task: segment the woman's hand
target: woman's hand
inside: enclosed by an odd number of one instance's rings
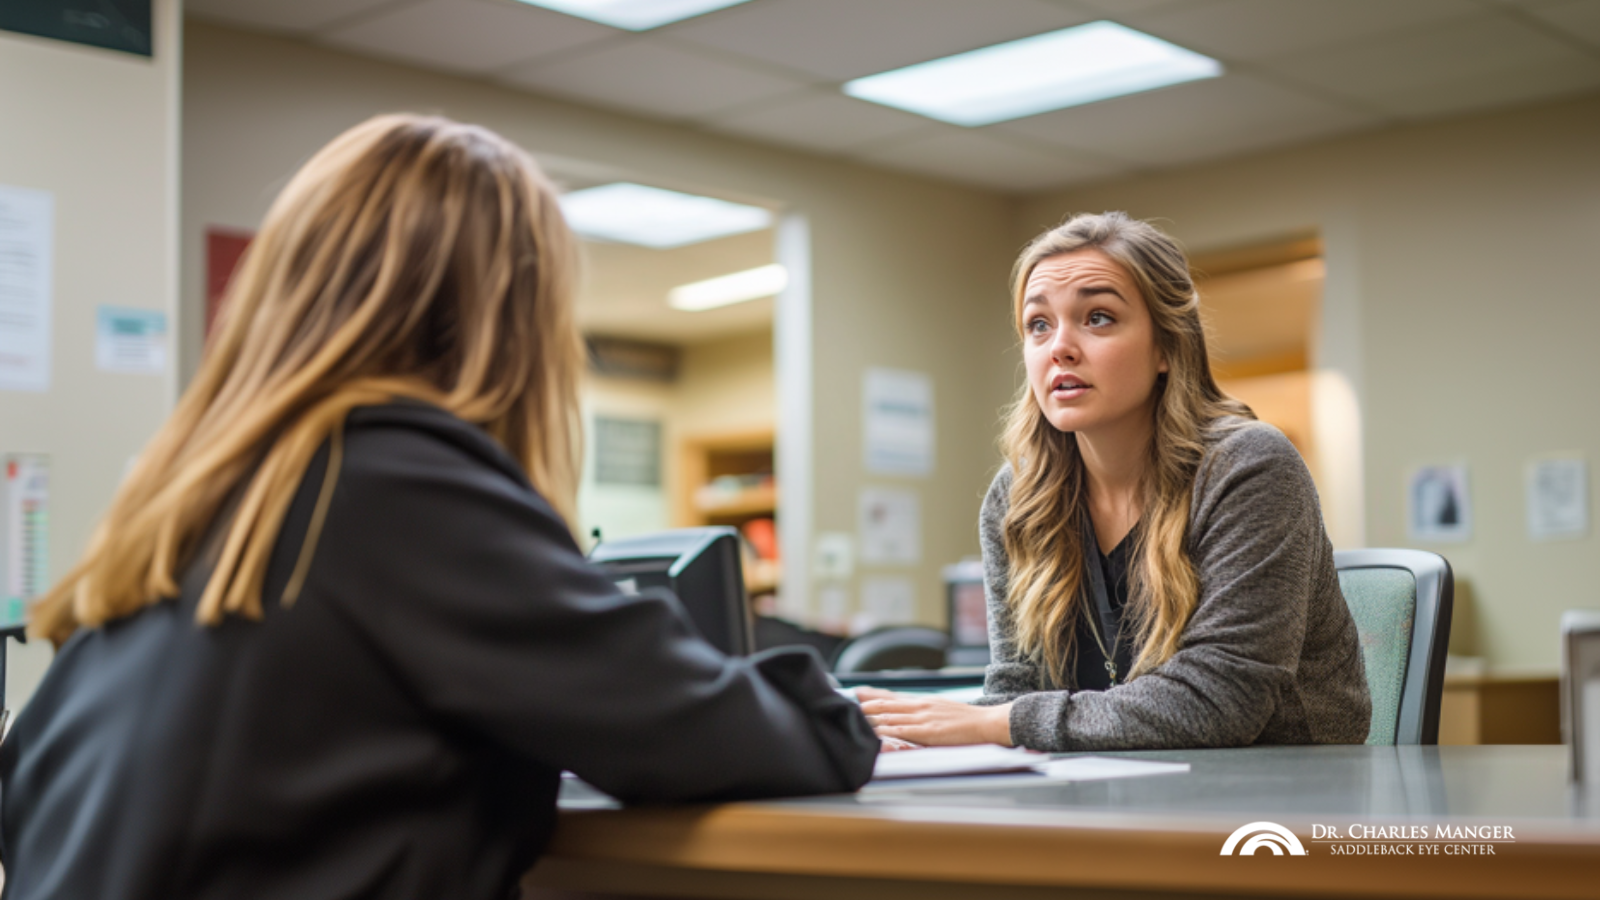
[[[901,740],[924,746],[957,745],[991,743],[1012,746],[1009,720],[1011,705],[978,706],[930,695],[902,694],[878,689],[862,687],[855,690],[864,712],[880,738]]]

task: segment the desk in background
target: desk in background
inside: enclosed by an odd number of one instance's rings
[[[1256,747],[1252,748],[1107,754],[1191,763],[1190,773],[1110,781],[904,789],[871,788],[862,794],[683,808],[565,810],[548,854],[525,882],[534,898],[541,890],[601,892],[622,895],[763,898],[1025,898],[1052,896],[1147,898],[1248,893],[1260,897],[1600,898],[1600,792],[1569,787],[1562,746],[1362,747]],[[1494,856],[1332,856],[1326,843],[1311,841],[1313,825],[1352,825],[1502,825],[1512,827],[1516,843],[1494,845]],[[1279,823],[1298,833],[1310,853],[1304,857],[1221,857],[1222,843],[1235,828],[1262,819]]]
[[[1491,744],[1557,744],[1561,742],[1558,675],[1511,675],[1476,672],[1451,673],[1447,669],[1441,698],[1439,743],[1450,745]]]

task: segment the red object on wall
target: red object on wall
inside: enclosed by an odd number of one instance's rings
[[[255,236],[252,232],[208,226],[206,230],[206,301],[205,336],[208,340],[221,307],[229,281],[241,258]]]
[[[779,559],[779,548],[774,519],[768,518],[755,518],[744,523],[742,530],[745,537],[755,549],[761,559],[775,561]]]

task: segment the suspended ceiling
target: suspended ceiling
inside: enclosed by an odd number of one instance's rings
[[[1600,91],[1600,0],[756,0],[643,33],[624,31],[508,0],[187,0],[188,12],[235,26],[290,35],[359,53],[485,80],[553,97],[796,149],[1013,193],[1035,191],[1201,162],[1397,124]],[[977,128],[947,125],[844,96],[838,86],[851,78],[1105,17],[1218,58],[1227,72],[1218,78]]]

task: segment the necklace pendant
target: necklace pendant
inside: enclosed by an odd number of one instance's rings
[[[1110,677],[1110,682],[1113,687],[1117,684],[1118,675],[1116,663],[1109,660],[1105,662],[1105,667]]]

